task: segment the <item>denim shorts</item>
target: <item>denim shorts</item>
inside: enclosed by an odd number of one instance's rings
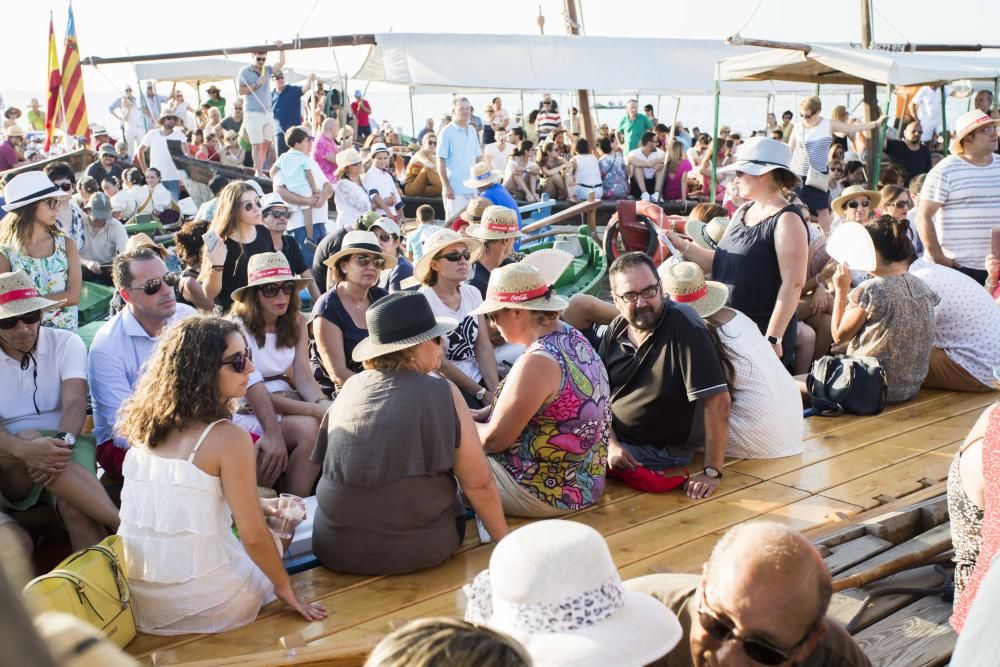
[[[692,460],[694,451],[677,447],[671,448],[664,448],[647,445],[638,445],[620,441],[623,448],[637,460],[640,465],[655,471],[660,471],[672,468],[686,466]]]

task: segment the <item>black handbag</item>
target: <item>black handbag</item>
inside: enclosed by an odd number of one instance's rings
[[[828,355],[817,360],[813,365],[806,382],[807,389],[812,399],[814,414],[826,416],[837,416],[847,413],[859,415],[872,415],[881,413],[886,405],[887,395],[887,383],[884,369],[874,357],[856,357],[841,355],[832,356]]]

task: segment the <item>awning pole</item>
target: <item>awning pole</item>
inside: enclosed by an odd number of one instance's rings
[[[878,185],[881,171],[882,159],[887,133],[887,124],[884,120],[879,130],[877,151],[875,155],[875,161],[872,181],[871,184],[874,188]],[[893,93],[894,86],[890,83],[888,86],[884,115],[888,120]]]
[[[943,83],[941,86],[941,101],[942,123],[943,153],[946,157],[949,153],[949,148],[947,124],[946,104],[947,98],[946,87]]]
[[[818,97],[820,96],[821,84],[817,82],[815,90],[815,96]]]
[[[411,119],[411,137],[416,138],[417,134],[415,128],[415,121],[413,101],[413,88],[412,86],[408,88],[409,107]]]
[[[1000,101],[997,97],[1000,97],[1000,78],[995,78],[994,81],[993,98],[993,102],[991,106],[991,112],[996,110]]]
[[[719,112],[721,92],[718,65],[716,65],[716,73],[714,87],[714,126],[712,138],[711,173],[711,202],[716,203],[718,155],[719,123]]]

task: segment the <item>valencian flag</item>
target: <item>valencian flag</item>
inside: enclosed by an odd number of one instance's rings
[[[69,14],[62,65],[61,89],[66,125],[65,131],[68,135],[77,137],[86,136],[89,141],[90,132],[83,88],[82,67],[80,61],[79,52],[72,6],[70,5]]]
[[[45,124],[46,138],[44,148],[47,152],[51,146],[55,130],[60,123],[61,116],[60,95],[61,76],[52,17],[50,11],[50,24],[48,54],[48,93],[46,111],[46,120]]]

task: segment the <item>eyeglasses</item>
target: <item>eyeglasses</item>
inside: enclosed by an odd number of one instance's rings
[[[63,181],[61,182],[54,183],[57,187],[66,192],[70,192],[74,185],[70,182]]]
[[[361,254],[354,254],[354,259],[357,264],[362,267],[365,267],[371,264],[379,269],[384,268],[386,262],[384,257]]]
[[[45,202],[51,210],[55,210],[59,208],[60,202],[57,198],[49,198],[45,200]]]
[[[258,287],[259,293],[266,298],[274,298],[280,292],[287,296],[292,295],[296,290],[296,284],[293,282],[286,282],[282,283],[269,283]]]
[[[242,374],[247,369],[247,365],[252,361],[252,350],[248,346],[244,350],[236,353],[229,359],[222,360],[221,365],[231,365],[236,373]]]
[[[808,119],[812,117],[813,114],[811,113],[802,113],[798,114],[804,119]]]
[[[445,254],[436,255],[435,259],[443,259],[455,263],[459,262],[460,260],[471,261],[471,253],[467,250],[462,251],[452,251]]]
[[[266,62],[266,57],[256,57],[255,59],[257,63],[262,63]]]
[[[5,330],[10,330],[17,326],[18,322],[22,322],[27,325],[32,325],[40,322],[42,315],[41,310],[36,310],[31,312],[20,315],[2,319],[0,319],[0,329]]]
[[[890,203],[888,206],[892,206],[898,209],[908,209],[913,206],[912,202],[908,200],[898,200]]]
[[[491,323],[496,324],[496,320],[500,313],[508,311],[508,309],[504,308],[502,309],[485,314],[486,319]]]
[[[142,289],[145,294],[151,296],[157,294],[161,289],[164,283],[173,288],[179,284],[179,276],[174,273],[168,273],[161,277],[148,280],[138,286],[127,288],[131,291],[133,290]]]
[[[278,219],[290,219],[292,213],[289,211],[281,212],[272,210],[267,212],[266,215],[273,218]],[[249,208],[245,210],[250,210]]]
[[[743,651],[750,659],[765,665],[778,665],[790,660],[791,656],[809,637],[812,633],[814,628],[810,628],[805,637],[786,651],[773,646],[761,639],[751,637],[745,638],[736,636],[734,627],[718,618],[713,610],[708,605],[704,590],[702,590],[702,601],[698,613],[699,623],[709,636],[719,642],[725,642],[734,639],[740,642]]]
[[[431,141],[427,143],[429,144],[427,145],[432,146],[436,146],[437,144],[437,142],[435,141]]]
[[[628,303],[635,303],[640,297],[647,300],[655,297],[660,291],[661,285],[658,282],[637,292],[633,291],[627,292],[623,294],[615,294],[616,297],[619,298]]]
[[[846,207],[853,209],[860,207],[864,208],[868,208],[872,205],[869,199],[864,199],[862,200],[856,200],[850,201],[846,203]]]
[[[251,202],[243,202],[243,209],[249,213],[254,208],[261,209],[260,199],[256,199]]]

